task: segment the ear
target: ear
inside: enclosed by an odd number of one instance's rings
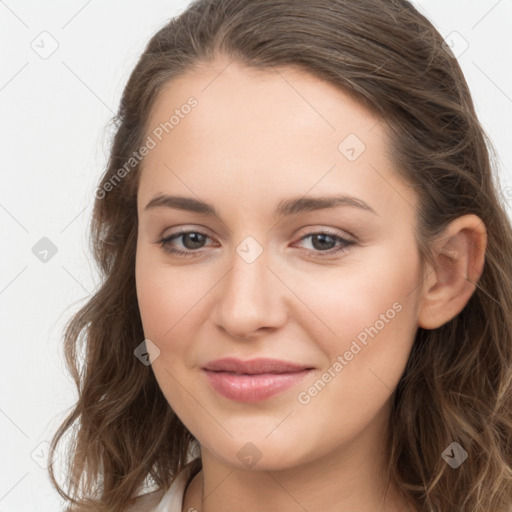
[[[477,282],[481,276],[484,267],[487,242],[487,232],[483,221],[473,214],[460,217],[451,222],[434,242],[433,251],[435,266],[429,265],[428,276],[423,284],[423,288],[418,320],[418,325],[425,329],[435,329],[448,322],[461,312],[475,291]]]

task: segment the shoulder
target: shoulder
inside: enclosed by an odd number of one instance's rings
[[[126,508],[125,512],[150,512],[158,505],[162,498],[165,493],[164,489],[155,491],[138,496],[132,504],[127,508]]]

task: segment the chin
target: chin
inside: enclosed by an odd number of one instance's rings
[[[290,439],[290,444],[285,444],[280,440],[260,440],[249,441],[246,436],[242,439],[229,439],[222,443],[215,441],[211,443],[215,448],[215,450],[207,450],[216,458],[222,461],[225,465],[242,470],[257,471],[277,471],[290,469],[315,459],[316,457],[312,451],[309,455],[303,451],[298,453],[297,448],[298,443],[304,449],[304,444]]]

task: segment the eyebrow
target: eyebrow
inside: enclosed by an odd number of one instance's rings
[[[283,200],[277,206],[275,212],[275,216],[288,216],[300,214],[323,209],[334,208],[340,206],[348,206],[358,208],[372,213],[378,215],[369,205],[360,199],[346,195],[333,195],[335,196],[313,197],[300,197]],[[205,202],[191,197],[164,195],[158,195],[149,201],[145,207],[145,211],[155,208],[163,207],[189,211],[204,215],[220,217],[214,206]]]

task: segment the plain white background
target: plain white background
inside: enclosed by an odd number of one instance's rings
[[[3,249],[0,253],[0,319],[3,355],[0,359],[0,512],[62,510],[60,499],[49,483],[43,461],[47,442],[76,399],[74,386],[65,371],[62,349],[62,330],[65,323],[94,290],[98,280],[88,246],[88,232],[94,189],[106,163],[110,138],[109,123],[117,108],[122,89],[143,48],[153,33],[188,4],[186,0],[116,1],[83,0],[40,2],[33,0],[0,0],[0,43],[2,50],[0,69],[1,168],[0,217]],[[473,95],[479,118],[498,151],[502,186],[512,207],[512,150],[511,146],[512,90],[511,52],[512,48],[512,0],[417,0],[416,4],[455,49]],[[42,262],[33,249],[44,236],[55,246]]]

